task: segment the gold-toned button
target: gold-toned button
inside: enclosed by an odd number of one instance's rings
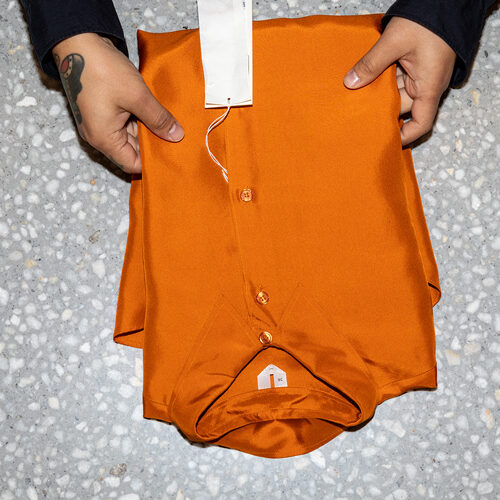
[[[262,290],[256,296],[256,300],[261,304],[267,304],[269,301],[269,294],[266,292]]]
[[[240,194],[240,198],[241,200],[246,202],[251,201],[253,197],[253,193],[251,189],[250,188],[246,188],[242,190]]]
[[[262,344],[267,344],[271,343],[272,339],[272,337],[271,333],[267,331],[260,332],[259,339]]]

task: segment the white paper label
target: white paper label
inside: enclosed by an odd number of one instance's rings
[[[228,107],[228,97],[231,105],[252,105],[252,77],[253,73],[252,60],[252,0],[197,0],[198,10],[201,50],[205,84],[205,108]]]
[[[258,382],[258,389],[264,389],[271,388],[271,375],[273,375],[274,387],[287,387],[287,383],[286,372],[281,369],[274,364],[270,364],[257,376]]]

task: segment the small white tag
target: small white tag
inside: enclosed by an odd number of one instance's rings
[[[271,388],[271,374],[273,375],[274,381],[274,387],[287,387],[287,383],[286,372],[281,369],[275,365],[270,364],[257,376],[258,384],[258,390],[262,389]]]
[[[197,0],[201,49],[205,84],[205,108],[228,107],[228,97],[231,105],[252,105],[252,80],[253,76],[252,45],[252,0]]]

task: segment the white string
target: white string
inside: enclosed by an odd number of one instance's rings
[[[209,132],[223,121],[227,115],[231,107],[230,102],[230,98],[228,98],[228,106],[226,112],[222,115],[214,120],[209,126],[206,135],[206,146],[208,150],[209,154],[214,161],[214,162],[218,164],[222,170],[222,173],[227,183],[228,182],[227,169],[222,166],[210,150],[208,143],[208,136]]]

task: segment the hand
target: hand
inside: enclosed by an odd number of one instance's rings
[[[411,118],[401,126],[401,138],[403,146],[412,142],[427,132],[432,128],[441,96],[448,87],[455,63],[456,53],[443,39],[430,30],[415,22],[398,16],[393,16],[378,40],[344,77],[344,84],[350,88],[358,88],[370,83],[397,59],[405,72],[397,67],[397,82],[401,99],[400,115],[411,111]],[[355,82],[357,73],[359,81]]]
[[[136,121],[132,114],[144,123],[150,130],[163,139],[176,142],[184,138],[184,130],[171,113],[162,106],[146,85],[142,76],[131,61],[107,38],[94,33],[83,33],[65,39],[54,46],[52,52],[61,77],[62,82],[75,118],[80,136],[91,145],[100,151],[127,173],[138,173],[142,172]],[[177,125],[175,129],[170,130],[173,125]]]

